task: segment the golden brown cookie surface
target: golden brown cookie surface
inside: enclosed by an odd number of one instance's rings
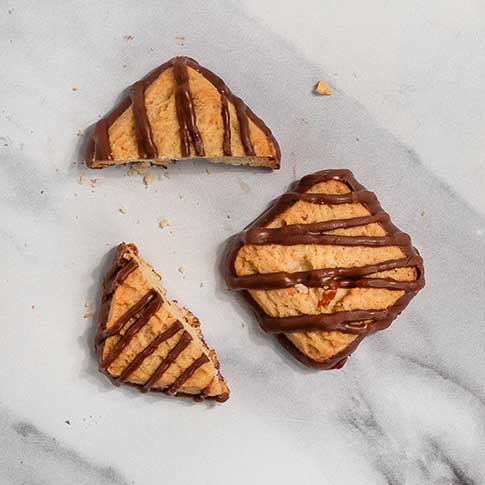
[[[307,365],[324,369],[340,367],[365,336],[387,327],[407,305],[412,298],[424,285],[424,272],[421,258],[411,243],[410,237],[392,224],[389,216],[381,207],[375,195],[364,188],[348,170],[325,170],[303,178],[273,204],[260,218],[232,240],[227,259],[226,281],[231,288],[240,290],[256,311],[262,327],[265,331],[276,334],[280,342],[301,361]]]
[[[268,127],[245,104],[241,99],[234,95],[220,78],[191,58],[185,57],[176,57],[155,69],[144,78],[131,86],[126,97],[106,116],[96,123],[88,144],[86,159],[87,165],[92,168],[101,168],[106,166],[148,160],[153,164],[166,165],[176,160],[205,157],[216,163],[224,163],[279,168],[280,158],[279,146]]]
[[[124,383],[136,386],[143,391],[160,391],[174,395],[188,395],[198,399],[213,398],[223,403],[229,396],[229,389],[219,370],[219,364],[214,351],[208,348],[203,338],[198,319],[187,310],[166,298],[165,291],[160,285],[160,276],[138,254],[136,246],[122,243],[119,247],[115,263],[105,280],[100,320],[95,341],[100,370],[106,373],[116,385]]]

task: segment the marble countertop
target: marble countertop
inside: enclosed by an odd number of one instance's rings
[[[483,119],[485,108],[485,7],[471,0],[460,2],[379,1],[361,2],[192,1],[92,2],[7,0],[0,5],[0,94],[0,195],[2,255],[0,322],[0,484],[294,484],[472,484],[485,483],[485,295],[483,281],[485,258],[485,177]],[[252,315],[227,292],[216,267],[224,240],[242,228],[294,179],[317,169],[347,167],[380,198],[399,226],[411,233],[426,262],[427,287],[390,329],[367,339],[342,371],[321,373],[303,370],[261,333]],[[274,130],[284,152],[282,170],[272,173],[192,162],[153,172],[158,178],[146,189],[140,176],[126,177],[126,169],[90,171],[78,163],[83,130],[111,107],[118,94],[150,69],[176,54],[191,55],[222,76]],[[122,240],[136,242],[145,257],[161,272],[170,295],[179,299],[202,319],[207,340],[217,351],[233,392],[229,403],[217,407],[115,388],[98,371],[91,347],[100,283],[110,249]],[[311,90],[318,78],[331,82],[332,97],[314,97]],[[171,221],[171,232],[157,227],[164,216]]]

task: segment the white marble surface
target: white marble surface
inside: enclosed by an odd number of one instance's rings
[[[483,277],[485,257],[485,223],[483,114],[485,107],[485,7],[474,1],[266,2],[251,0],[243,2],[0,2],[0,161],[0,237],[2,252],[0,323],[0,484],[246,484],[251,483],[354,484],[485,483],[485,330]],[[370,188],[376,191],[398,224],[412,234],[426,261],[428,285],[390,330],[368,339],[341,372],[317,373],[300,368],[260,332],[251,314],[225,290],[216,267],[223,242],[255,216],[295,178],[317,169],[348,166]],[[180,53],[191,55],[221,75],[272,127],[284,152],[282,171],[273,173],[195,163],[175,166],[146,189],[140,177],[126,177],[126,169],[92,172],[77,164],[80,139],[76,134],[110,108],[120,91],[163,60]],[[94,311],[110,248],[122,240],[137,242],[146,258],[163,273],[167,289],[201,317],[208,342],[217,349],[232,390],[231,400],[223,406],[202,405],[113,387],[98,373],[91,349],[93,319],[83,319],[86,300]],[[329,98],[313,97],[310,88],[320,77],[330,81],[335,93]],[[157,226],[163,216],[171,220],[173,235]],[[188,268],[184,277],[176,270],[183,264]]]

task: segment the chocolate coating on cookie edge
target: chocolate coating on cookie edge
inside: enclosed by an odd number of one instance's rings
[[[164,302],[158,290],[152,289],[117,319],[109,329],[106,328],[112,297],[117,287],[122,284],[129,274],[138,268],[138,264],[132,259],[127,260],[122,256],[129,249],[138,254],[136,246],[122,243],[118,248],[117,255],[114,264],[105,279],[98,327],[95,339],[95,348],[99,363],[99,370],[108,376],[114,385],[126,384],[136,388],[142,392],[162,392],[166,394],[192,398],[197,401],[208,399],[224,402],[229,398],[229,392],[216,396],[207,396],[204,391],[197,395],[185,394],[177,390],[195,373],[199,367],[210,361],[205,352],[197,359],[165,390],[152,387],[192,340],[192,336],[184,330],[181,322],[177,320],[166,330],[154,338],[129,364],[122,372],[118,378],[111,375],[108,369],[135,335],[147,324],[150,319],[159,309]],[[180,332],[181,336],[178,343],[170,351],[148,380],[142,385],[132,383],[127,381],[131,374],[141,365],[144,360],[156,350],[161,343]],[[103,359],[103,351],[106,340],[115,335],[121,337],[107,356]],[[208,348],[201,334],[200,335],[201,343]],[[127,330],[125,327],[133,318],[134,320]],[[125,328],[125,334],[120,336],[120,331]],[[218,363],[214,362],[215,366],[219,368]]]
[[[263,329],[276,334],[280,343],[301,362],[308,366],[323,369],[341,367],[350,353],[358,346],[365,336],[388,327],[424,285],[424,273],[423,262],[416,249],[412,246],[410,237],[393,225],[388,214],[383,210],[375,194],[366,190],[354,177],[350,170],[324,170],[304,177],[273,203],[263,214],[238,235],[234,236],[229,244],[225,262],[225,279],[231,289],[242,290],[244,298],[254,310]],[[268,244],[293,245],[298,244],[314,244],[375,247],[384,246],[399,246],[406,257],[365,266],[348,268],[328,268],[292,273],[282,272],[241,276],[236,275],[234,266],[239,250],[245,244],[263,245]],[[315,315],[302,315],[279,318],[268,316],[246,290],[255,289],[265,290],[291,287],[299,283],[312,287],[340,288],[371,287],[405,291],[404,295],[393,305],[384,310],[358,310]],[[276,228],[264,227],[300,199],[315,204],[327,204],[362,203],[372,214],[364,217],[334,220],[311,224],[297,224]],[[357,334],[356,339],[339,354],[323,362],[314,361],[304,354],[286,337],[285,333],[315,331],[320,330]],[[369,224],[377,221],[388,232],[387,236],[351,236],[329,235],[323,233],[338,228],[346,228]],[[367,275],[400,267],[414,267],[418,273],[415,281],[399,281],[388,278],[368,278]],[[352,191],[344,194],[324,194],[307,192],[316,184],[334,179],[345,183]]]
[[[157,149],[152,139],[152,134],[146,111],[144,99],[144,93],[147,87],[151,84],[167,69],[173,68],[176,83],[175,94],[176,109],[179,125],[181,144],[181,152],[183,157],[190,157],[190,142],[193,144],[196,156],[205,156],[204,145],[197,127],[197,122],[188,79],[188,67],[192,68],[207,79],[219,92],[221,100],[221,115],[223,122],[223,152],[225,156],[232,156],[230,116],[228,102],[232,103],[235,107],[240,129],[241,142],[246,156],[255,156],[255,151],[249,135],[249,119],[255,123],[269,139],[274,146],[277,165],[275,168],[279,168],[281,156],[279,145],[268,126],[238,97],[234,95],[221,78],[191,58],[183,56],[175,57],[156,68],[143,78],[132,85],[127,95],[114,107],[110,113],[97,122],[88,140],[86,154],[86,164],[91,167],[94,161],[113,160],[108,134],[109,128],[120,115],[131,105],[133,109],[135,126],[135,133],[140,159],[156,159],[158,155]]]

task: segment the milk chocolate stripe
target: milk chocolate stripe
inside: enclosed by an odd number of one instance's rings
[[[119,271],[125,271],[130,262],[134,262],[130,254],[138,255],[138,251],[135,245],[122,243],[118,247],[114,263],[106,275],[101,303],[99,320],[97,332],[95,340],[95,348],[99,362],[102,363],[104,351],[108,349],[104,343],[107,337],[105,331],[113,304],[117,304],[113,299],[113,292],[106,294],[111,287],[117,287],[113,282],[116,278],[121,285]],[[139,353],[131,357],[129,356],[134,352],[127,352],[128,362],[125,364],[131,368],[122,370],[121,374],[117,378],[109,369],[103,368],[99,369],[108,376],[114,385],[124,384],[141,390],[142,385],[135,382],[130,382],[130,378],[133,373],[133,369],[143,363],[146,358],[153,353],[152,349],[157,349],[156,344],[183,330],[183,322],[175,321],[160,336],[156,337]],[[220,402],[227,400],[229,396],[229,392],[225,392],[220,395],[210,395],[212,388],[207,387],[207,392],[204,392],[204,399],[216,400]],[[137,311],[128,321],[125,325],[131,325],[137,322],[136,317],[140,317],[140,311]],[[149,390],[166,393],[165,388],[155,388]],[[196,397],[179,391],[178,396]],[[201,333],[200,338],[203,345],[209,351]],[[220,369],[216,358],[214,364],[217,370]],[[213,378],[223,380],[222,376],[219,374]],[[160,295],[159,291],[155,287],[151,290]],[[124,325],[121,325],[120,330],[125,333],[122,329]],[[123,335],[119,335],[116,339],[120,339]],[[173,338],[178,341],[178,336]],[[130,363],[133,359],[137,362]],[[126,326],[126,331],[130,326]],[[129,351],[133,348],[130,346]],[[155,330],[154,326],[151,330]]]
[[[113,160],[109,140],[109,122],[105,119],[99,120],[94,129],[93,140],[88,146],[88,150],[94,150],[94,160]],[[92,157],[86,159],[90,160]]]
[[[173,71],[176,82],[176,107],[181,133],[183,137],[181,147],[183,156],[190,156],[190,151],[188,144],[188,137],[187,133],[190,134],[196,155],[201,156],[205,155],[203,143],[196,123],[196,116],[189,84],[189,78],[186,59],[182,57],[178,57],[174,59],[173,67]]]
[[[167,340],[173,336],[184,327],[180,321],[177,321],[169,327],[166,331],[156,336],[134,359],[122,372],[118,379],[119,382],[122,383],[141,365],[144,360],[154,352],[155,352],[161,343]]]
[[[242,143],[247,154],[252,154],[254,150],[249,137],[249,129],[248,118],[259,127],[268,138],[275,150],[274,159],[279,163],[281,155],[279,146],[271,131],[263,121],[258,117],[240,100],[236,103],[236,98],[221,78],[199,64],[193,59],[186,57],[176,57],[156,68],[138,82],[143,86],[144,90],[152,83],[167,69],[174,67],[175,76],[175,63],[179,64],[183,70],[187,65],[201,74],[219,91],[221,98],[221,113],[224,131],[223,138],[223,153],[227,156],[232,156],[230,120],[228,102],[232,102],[235,106],[239,102],[238,120],[240,116],[240,131]],[[86,159],[88,165],[94,161],[100,161],[113,160],[109,139],[109,128],[115,121],[132,103],[131,91],[106,116],[97,122],[90,139],[87,144]],[[193,138],[195,151],[200,157],[204,150],[202,140],[196,126],[193,105],[190,90],[181,89],[186,93],[185,100],[183,95],[176,96],[177,111],[180,129],[182,152],[182,156],[190,156],[190,147],[187,130]],[[138,147],[145,142],[135,130]],[[177,84],[176,92],[181,91]],[[153,148],[156,152],[156,147],[154,143]],[[183,121],[188,121],[187,126]],[[190,100],[187,110],[185,109]],[[191,112],[193,116],[193,126]]]
[[[138,265],[134,259],[130,259],[129,261],[124,261],[122,265],[115,265],[112,272],[106,279],[104,286],[104,291],[103,298],[105,299],[109,297],[115,290],[118,286],[122,284],[131,273],[138,268]]]
[[[107,369],[111,364],[117,358],[130,342],[132,339],[141,328],[147,324],[150,319],[160,308],[163,302],[162,297],[155,291],[153,296],[145,306],[140,315],[110,351],[108,355],[100,364],[100,369]]]
[[[168,394],[175,395],[180,387],[182,387],[185,382],[195,373],[197,369],[209,361],[208,357],[204,352],[200,357],[193,362],[176,380],[169,388],[167,391]]]
[[[296,191],[288,192],[282,195],[279,202],[284,204],[293,203],[299,201],[304,201],[310,203],[324,205],[322,204],[336,205],[358,203],[356,202],[372,204],[376,202],[376,195],[372,192],[364,190],[362,191],[353,191],[342,194],[310,193],[312,192],[301,193]]]
[[[300,332],[323,331],[337,331],[360,335],[372,333],[380,328],[379,321],[384,321],[387,328],[389,319],[394,319],[405,307],[414,294],[405,293],[395,304],[383,310],[365,310],[339,311],[334,313],[311,315],[306,314],[302,315],[276,318],[268,316],[264,312],[261,315],[261,325],[264,330],[270,333],[285,333]]]
[[[387,231],[391,233],[386,236],[354,236],[319,234],[314,231],[326,231],[338,228],[347,228],[379,221],[388,230],[391,223],[389,217],[378,204],[375,194],[364,189],[343,194],[327,194],[290,192],[282,196],[274,207],[291,205],[295,201],[303,200],[312,203],[337,205],[351,203],[363,203],[372,207],[371,215],[357,218],[340,219],[312,224],[304,224],[292,225],[281,228],[269,228],[253,225],[242,234],[241,241],[246,244],[280,244],[284,245],[307,244],[316,244],[377,247],[386,246],[408,246],[411,241],[408,235],[397,230]]]
[[[242,241],[246,244],[258,244],[273,243],[273,237],[280,239],[286,236],[293,236],[307,234],[318,234],[329,231],[339,229],[344,229],[361,226],[384,221],[389,219],[389,214],[382,212],[378,214],[344,219],[335,219],[321,222],[305,224],[293,224],[275,228],[252,228],[242,233]]]
[[[183,157],[188,157],[190,154],[190,145],[189,134],[188,129],[186,123],[185,115],[183,111],[183,100],[181,100],[182,93],[178,90],[176,90],[175,95],[176,106],[176,110],[179,126],[179,130],[181,142],[181,153]]]
[[[373,281],[379,278],[364,278],[364,276],[370,275],[376,273],[404,267],[412,267],[422,264],[422,259],[418,256],[403,258],[358,267],[342,268],[339,267],[290,273],[286,272],[268,273],[265,274],[261,273],[243,276],[227,275],[227,283],[230,288],[239,290],[254,289],[266,290],[270,289],[287,288],[300,284],[310,287],[327,287],[331,288],[344,287],[350,283],[342,283],[340,282],[352,281],[361,282],[366,280]],[[413,283],[417,284],[417,289],[423,286],[422,276],[418,274],[418,278],[414,281],[401,281],[389,279],[389,288],[396,289],[406,289],[414,290]],[[403,284],[403,288],[398,288],[397,284]]]
[[[147,381],[141,388],[142,392],[149,391],[152,386],[158,381],[170,366],[177,358],[184,349],[189,345],[192,340],[191,335],[186,331],[184,331],[180,339],[176,345],[171,349],[167,355],[155,370],[151,376]]]
[[[337,246],[359,246],[374,247],[397,246],[401,247],[408,246],[411,242],[409,235],[401,232],[397,232],[391,235],[383,236],[354,236],[323,234],[305,234],[289,235],[273,234],[267,237],[267,241],[260,242],[259,235],[256,231],[250,241],[247,240],[251,233],[246,233],[246,243],[262,245],[269,244],[289,245],[308,244],[328,245]]]
[[[106,328],[98,333],[96,340],[98,344],[102,342],[108,338],[117,334],[124,326],[150,303],[158,293],[154,290],[152,290],[146,294],[137,302],[116,320],[110,328]]]
[[[109,140],[109,128],[124,111],[130,107],[131,103],[131,97],[128,89],[128,92],[118,104],[103,118],[97,122],[94,130],[94,134],[92,138],[92,143],[88,143],[87,147],[86,160],[88,164],[94,161],[113,160]],[[172,66],[173,59],[170,60],[154,69],[144,77],[141,81],[144,85],[145,89],[161,75],[164,71]]]
[[[233,101],[236,111],[240,127],[240,135],[245,154],[251,156],[255,156],[255,150],[250,138],[249,125],[248,117],[246,111],[246,106],[242,100],[238,97],[234,97]]]
[[[231,139],[230,116],[228,105],[227,97],[224,92],[219,91],[221,98],[221,115],[223,122],[223,154],[226,156],[232,156]]]
[[[325,368],[343,365],[346,357],[355,348],[351,344],[339,354],[339,360],[323,363],[313,361],[302,353],[285,337],[284,333],[308,331],[340,331],[359,335],[357,346],[364,336],[387,327],[424,285],[424,273],[422,260],[413,246],[409,237],[400,231],[391,221],[375,196],[356,180],[349,170],[325,170],[304,177],[290,188],[289,192],[278,199],[240,235],[232,239],[226,259],[226,280],[229,287],[244,290],[243,295],[254,309],[263,328],[277,334],[281,344],[307,366]],[[270,228],[264,227],[299,200],[315,203],[340,204],[345,203],[361,203],[370,211],[370,217],[385,215],[377,222],[386,230],[388,246],[398,238],[405,257],[380,263],[354,268],[330,268],[292,273],[283,272],[237,276],[234,266],[239,250],[244,244],[297,243],[297,237],[306,244],[326,242],[336,245],[347,241],[329,240],[322,232],[335,229],[331,224],[336,224],[341,228],[353,223],[345,220],[327,221],[323,223],[290,225],[280,228]],[[358,310],[319,315],[304,315],[282,318],[272,318],[265,313],[247,290],[289,288],[299,283],[312,287],[337,288],[370,287],[404,291],[404,295],[393,305],[384,310]],[[382,271],[400,267],[416,268],[416,279],[412,281],[399,281],[391,278],[365,277]],[[353,191],[345,194],[319,194],[310,192],[314,185],[329,180],[337,180],[346,184]],[[362,236],[345,236],[357,242]],[[358,242],[375,243],[370,239]],[[365,219],[359,222],[371,223]]]
[[[187,58],[188,65],[201,74],[212,83],[221,94],[221,97],[224,97],[235,105],[235,99],[237,98],[231,91],[220,77],[199,64],[191,58]],[[281,158],[281,154],[279,145],[273,135],[271,131],[261,118],[260,118],[251,110],[249,106],[245,105],[245,110],[244,114],[257,126],[261,129],[271,142],[275,150],[275,159],[279,162]],[[228,134],[230,139],[230,127],[228,124]]]
[[[249,227],[263,227],[269,223],[276,217],[300,199],[299,197],[315,185],[321,182],[332,180],[340,181],[346,184],[354,192],[361,192],[359,197],[367,199],[358,201],[365,205],[372,214],[376,214],[383,211],[375,195],[369,191],[354,178],[351,171],[344,169],[332,170],[324,170],[305,177],[291,185],[289,192],[276,199],[265,212],[252,223]],[[325,203],[324,198],[326,198],[328,204],[349,203],[353,203],[351,192],[344,194],[311,194],[307,194],[306,201],[318,200],[312,195],[321,195],[320,200]],[[392,226],[393,230],[399,230],[390,222],[386,222],[386,228]]]
[[[223,153],[227,156],[232,156],[231,139],[230,114],[228,104],[229,99],[232,103],[234,97],[229,89],[221,78],[191,59],[187,57],[187,65],[198,72],[203,76],[218,90],[221,101],[221,115],[223,122]],[[272,137],[271,131],[269,135],[265,132],[266,135]]]
[[[146,110],[145,101],[145,87],[143,81],[138,81],[131,87],[131,99],[134,118],[135,130],[135,134],[138,147],[139,157],[143,159],[155,159],[158,154],[157,149],[152,139],[152,133]]]
[[[207,396],[212,383],[211,381],[205,388],[203,388],[201,392],[197,395],[195,395],[194,400],[199,401],[199,402],[205,400]]]

